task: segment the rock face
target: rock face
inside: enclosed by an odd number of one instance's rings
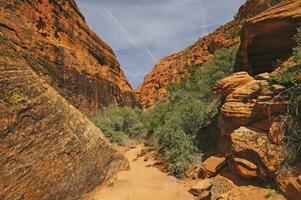
[[[166,57],[162,59],[155,65],[150,73],[145,76],[144,81],[136,90],[137,96],[143,108],[147,108],[153,105],[162,97],[166,94],[166,87],[169,82],[178,82],[183,76],[187,75],[187,68],[193,65],[200,65],[212,59],[214,52],[222,48],[226,48],[239,43],[241,38],[239,36],[241,27],[245,19],[249,18],[265,10],[274,4],[279,2],[270,0],[264,2],[260,0],[249,0],[241,7],[234,20],[219,28],[214,32],[200,39],[189,47],[179,52]]]
[[[301,25],[301,0],[292,0],[290,1],[284,1],[254,17],[246,21],[242,29],[241,37],[242,43],[238,55],[236,66],[237,70],[245,70],[252,74],[257,74],[265,72],[273,72],[277,66],[277,62],[285,60],[291,56],[292,49],[295,45],[293,38],[296,32],[296,28]]]
[[[112,176],[116,171],[126,169],[128,164],[124,157],[112,148],[101,132],[87,118],[71,105],[32,70],[31,66],[23,56],[18,54],[18,48],[13,41],[5,39],[1,41],[0,50],[0,145],[0,199],[77,199],[84,193],[89,191]]]
[[[70,103],[83,111],[97,111],[104,105],[114,102],[121,104],[135,105],[135,101],[130,87],[126,80],[112,51],[108,45],[103,42],[92,32],[88,28],[73,0],[55,1],[41,0],[37,1],[0,1],[0,8],[0,199],[14,200],[23,199],[78,199],[85,193],[91,190],[108,179],[118,171],[127,169],[128,161],[112,147],[99,129],[94,126],[89,120],[74,107]]]
[[[74,0],[60,0],[56,1],[48,0],[41,0],[37,1],[0,1],[0,29],[1,39],[11,40],[15,46],[16,54],[22,56],[31,67],[39,76],[43,77],[43,81],[48,83],[74,106],[84,112],[93,112],[98,111],[103,107],[113,103],[121,105],[135,106],[138,105],[133,92],[122,71],[112,49],[93,32],[88,27]]]

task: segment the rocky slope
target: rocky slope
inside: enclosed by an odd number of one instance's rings
[[[61,1],[50,1],[46,0],[32,1],[16,1],[0,1],[0,199],[14,200],[23,199],[78,199],[85,193],[91,190],[114,175],[117,171],[127,169],[128,161],[114,149],[113,149],[100,130],[93,125],[85,116],[78,111],[75,107],[87,112],[96,111],[111,103],[117,103],[123,105],[137,105],[132,91],[122,72],[111,48],[97,37],[86,25],[84,19],[73,0]]]
[[[138,105],[132,90],[123,73],[112,49],[93,32],[88,27],[74,0],[69,0],[65,1],[61,0],[55,1],[48,0],[30,1],[0,1],[0,31],[1,37],[12,41],[17,49],[17,53],[23,57],[37,74],[43,77],[43,81],[46,82],[54,88],[74,106],[84,112],[94,112],[114,102],[120,105],[124,105],[133,106]]]
[[[140,102],[145,109],[155,104],[158,100],[166,94],[166,87],[169,82],[176,82],[180,80],[182,76],[187,75],[187,68],[193,65],[200,65],[212,59],[214,52],[219,49],[228,47],[239,43],[240,39],[239,35],[241,27],[245,19],[247,19],[263,11],[279,1],[265,1],[264,3],[260,0],[248,0],[240,9],[234,20],[219,28],[214,32],[202,38],[198,39],[198,41],[186,49],[162,59],[155,65],[150,73],[145,76],[144,81],[136,90],[137,96]]]

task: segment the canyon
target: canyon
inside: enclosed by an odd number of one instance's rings
[[[301,199],[301,162],[294,163],[293,167],[287,167],[282,147],[288,139],[285,133],[285,122],[292,117],[287,112],[290,102],[287,87],[270,81],[272,76],[283,70],[293,62],[292,55],[296,43],[294,36],[301,25],[301,1],[248,0],[239,10],[232,21],[222,26],[212,33],[199,39],[192,45],[184,50],[161,59],[145,77],[143,82],[137,89],[133,90],[126,78],[112,48],[101,39],[90,29],[74,0],[43,0],[33,1],[0,1],[0,200],[47,199],[153,199],[153,197],[165,199],[209,199],[236,200],[255,199],[288,199],[297,200]],[[150,110],[167,94],[168,83],[179,83],[183,77],[189,76],[188,69],[195,65],[202,67],[214,60],[214,52],[239,45],[233,73],[217,82],[211,90],[220,97],[220,106],[214,120],[204,128],[216,125],[216,150],[203,157],[202,161],[186,172],[186,179],[180,181],[164,171],[164,163],[159,163],[156,152],[150,151],[152,158],[147,154],[141,155],[145,147],[140,145],[122,150],[111,143],[100,129],[87,118],[90,114],[101,113],[110,105]]]

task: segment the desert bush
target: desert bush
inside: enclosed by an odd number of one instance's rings
[[[118,108],[112,106],[106,111],[104,116],[92,116],[91,119],[104,133],[111,141],[121,143],[131,139],[140,140],[145,140],[150,144],[154,146],[157,151],[169,164],[168,168],[171,173],[178,177],[182,177],[191,162],[193,156],[202,154],[200,146],[207,147],[210,143],[214,147],[213,143],[209,142],[208,138],[215,138],[216,130],[214,135],[212,129],[207,128],[215,119],[220,103],[220,97],[212,92],[212,88],[216,81],[230,74],[233,70],[237,49],[237,46],[230,48],[216,51],[212,61],[202,65],[189,67],[189,76],[185,77],[177,84],[169,84],[167,96],[156,104],[155,107],[144,113],[140,110],[126,107],[122,108]]]
[[[216,137],[207,134],[211,133],[209,129],[204,133],[203,129],[212,123],[218,111],[220,103],[220,97],[212,92],[212,88],[216,81],[230,74],[233,70],[237,50],[236,46],[231,48],[219,50],[215,52],[213,61],[199,66],[193,66],[189,68],[189,76],[185,77],[177,84],[169,84],[167,97],[161,101],[152,109],[146,114],[148,123],[148,127],[149,133],[152,133],[151,137],[158,151],[165,158],[170,161],[169,170],[175,175],[179,177],[183,175],[191,160],[192,155],[196,153],[201,153],[199,146],[204,142],[197,139],[208,139],[210,136],[214,138]],[[202,137],[203,133],[207,136]]]
[[[120,143],[118,144],[123,144],[130,139],[139,141],[143,139],[146,134],[147,129],[146,129],[144,124],[141,119],[143,118],[143,111],[137,108],[134,109],[129,107],[122,107],[110,106],[105,110],[104,114],[98,114],[90,116],[91,121],[98,127],[102,130],[104,134],[110,141]]]
[[[297,46],[293,48],[293,58],[294,62],[298,65],[301,65],[301,28],[299,28],[298,27],[297,32],[294,37],[294,39],[297,45],[295,45]]]

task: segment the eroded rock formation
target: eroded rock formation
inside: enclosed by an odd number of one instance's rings
[[[285,126],[284,120],[288,117],[286,114],[289,96],[284,92],[286,88],[279,85],[271,85],[268,81],[264,79],[267,75],[260,75],[254,78],[245,72],[238,72],[218,82],[215,89],[224,95],[224,103],[221,109],[218,122],[220,130],[220,136],[218,142],[220,149],[228,159],[228,166],[233,173],[241,177],[249,179],[259,179],[267,183],[277,183],[284,194],[293,200],[301,198],[300,171],[296,170],[291,172],[285,169],[282,145],[285,140],[284,132]]]
[[[56,90],[74,106],[84,112],[93,112],[98,111],[103,107],[113,103],[121,105],[135,106],[138,105],[130,85],[129,85],[111,48],[92,31],[88,27],[74,0],[60,0],[56,1],[48,0],[41,0],[37,1],[0,1],[0,30],[1,38],[12,41],[16,48],[16,53],[24,58],[36,73],[46,82]]]
[[[301,2],[298,0],[293,0],[289,1],[284,1],[254,17],[246,21],[242,29],[242,42],[240,50],[238,54],[238,59],[236,65],[237,70],[245,70],[252,74],[257,74],[265,72],[271,72],[276,69],[278,63],[289,58],[292,52],[292,49],[295,45],[293,37],[295,35],[297,27],[301,26]]]

